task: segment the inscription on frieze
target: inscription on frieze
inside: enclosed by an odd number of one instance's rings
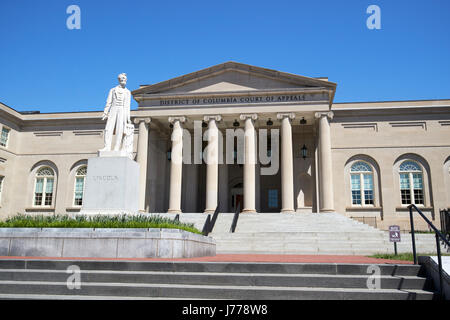
[[[232,97],[234,96],[224,97],[209,97],[201,98],[165,99],[159,99],[159,106],[171,106],[180,105],[184,106],[189,105],[203,105],[226,104],[246,104],[277,103],[312,101],[328,100],[328,93],[305,93],[307,94],[277,95],[255,96]]]

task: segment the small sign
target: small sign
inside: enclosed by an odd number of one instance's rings
[[[400,227],[396,225],[392,225],[394,226],[389,226],[389,238],[390,242],[401,242]]]

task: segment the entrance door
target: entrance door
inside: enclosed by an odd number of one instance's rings
[[[239,183],[232,187],[230,191],[231,197],[231,204],[230,209],[231,207],[231,212],[235,212],[238,205],[239,203],[240,205],[240,207],[241,211],[242,211],[244,203],[243,202],[243,187],[242,183]]]
[[[237,194],[236,197],[236,201],[235,210],[239,207],[242,212],[243,206],[243,195],[241,194]]]

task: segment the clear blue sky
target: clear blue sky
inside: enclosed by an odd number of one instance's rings
[[[116,85],[116,75],[125,71],[128,75],[128,89],[135,90],[142,84],[152,84],[231,60],[248,64],[311,77],[327,76],[338,85],[335,102],[435,99],[450,98],[450,0],[369,0],[276,1],[212,0],[203,1],[71,0],[0,0],[0,101],[19,111],[36,110],[43,112],[94,111],[103,109],[109,88]],[[65,8],[76,3],[81,9],[81,30],[70,30],[65,26],[68,15]],[[367,7],[374,4],[381,8],[381,30],[370,30],[366,27]],[[138,105],[133,101],[132,109]]]

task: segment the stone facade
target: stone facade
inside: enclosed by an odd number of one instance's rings
[[[141,168],[140,181],[140,211],[145,212],[210,212],[217,204],[222,212],[233,212],[239,201],[244,212],[282,212],[291,213],[335,211],[346,216],[376,219],[378,228],[386,229],[390,224],[400,224],[404,230],[410,224],[405,201],[408,194],[438,226],[440,208],[450,207],[450,100],[405,101],[354,103],[333,103],[336,85],[325,78],[310,78],[232,62],[228,62],[153,85],[143,85],[131,93],[139,105],[131,114],[135,129],[133,152]],[[0,146],[1,205],[0,218],[24,212],[64,213],[80,211],[79,191],[83,189],[77,173],[103,145],[104,124],[101,120],[102,111],[61,113],[21,113],[0,103],[0,127],[9,130],[6,146]],[[246,134],[244,158],[249,160],[258,149],[260,129],[279,129],[279,169],[272,175],[262,175],[261,170],[267,168],[257,155],[255,164],[223,164],[211,155],[212,162],[196,164],[194,160],[206,146],[219,153],[219,158],[227,159],[225,141],[222,152],[212,141],[194,141],[194,130],[205,130],[209,128],[225,137],[227,130],[241,129]],[[186,133],[173,141],[173,132],[187,132],[191,133],[191,163],[178,163],[171,158],[188,156]],[[371,171],[352,180],[352,166],[360,162],[367,164]],[[419,170],[401,175],[400,166],[410,160]],[[40,176],[42,168],[52,168],[53,176]],[[45,185],[51,195],[47,200],[45,190],[37,195]],[[36,205],[36,197],[43,197],[41,205]]]

